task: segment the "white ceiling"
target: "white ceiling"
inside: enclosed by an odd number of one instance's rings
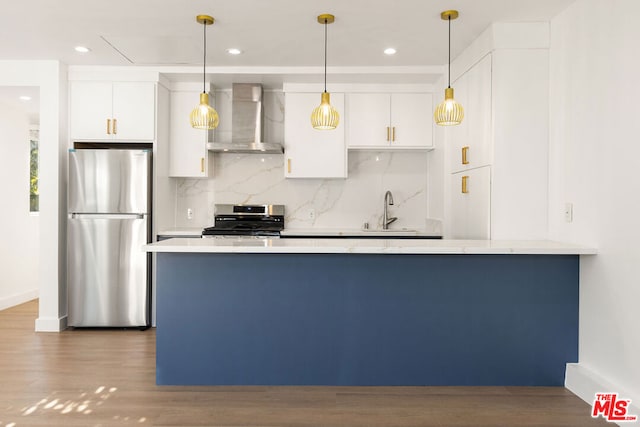
[[[574,0],[452,0],[448,1],[406,0],[326,0],[322,1],[298,0],[87,0],[12,0],[4,2],[0,16],[0,60],[51,59],[74,65],[202,65],[202,26],[194,20],[197,14],[210,14],[216,19],[215,25],[207,27],[207,63],[213,66],[321,66],[323,54],[323,27],[315,20],[320,13],[333,13],[336,17],[335,23],[328,26],[328,66],[430,66],[447,64],[447,23],[440,19],[440,11],[447,9],[459,9],[461,18],[452,22],[452,54],[453,58],[493,22],[521,22],[548,21],[568,6]],[[74,52],[73,47],[79,44],[88,46],[93,50],[84,56]],[[224,50],[235,46],[245,52],[239,56],[228,55]],[[395,47],[398,52],[395,56],[386,56],[382,52],[385,47]]]

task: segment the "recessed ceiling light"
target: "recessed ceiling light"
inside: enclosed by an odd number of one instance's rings
[[[30,96],[22,95],[24,96],[20,96],[19,99],[23,101],[30,101],[32,98]]]
[[[227,52],[228,53],[232,55],[239,55],[243,52],[239,49],[235,48],[230,48],[226,50]]]
[[[392,47],[384,49],[384,53],[387,55],[393,55],[397,52],[395,48],[390,48]]]
[[[86,53],[90,52],[90,49],[84,46],[77,46],[74,48],[76,52],[81,53]]]

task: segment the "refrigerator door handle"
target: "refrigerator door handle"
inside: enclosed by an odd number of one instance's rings
[[[98,214],[76,213],[70,213],[68,218],[75,219],[144,219],[146,216],[146,214]]]

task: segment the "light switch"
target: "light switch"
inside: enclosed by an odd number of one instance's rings
[[[565,209],[564,213],[565,217],[565,222],[570,223],[573,221],[573,204],[568,202],[566,203],[565,204]]]

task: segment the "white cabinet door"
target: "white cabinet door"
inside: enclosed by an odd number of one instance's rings
[[[445,127],[445,131],[449,136],[450,146],[449,159],[451,171],[456,172],[466,169],[468,165],[464,163],[463,156],[463,149],[468,153],[469,149],[469,125],[468,118],[469,114],[468,107],[468,75],[464,74],[453,83],[452,86],[454,90],[454,99],[464,107],[464,117],[462,122],[458,125]],[[440,103],[444,98],[444,93],[439,101]]]
[[[337,109],[341,116],[339,126],[334,130],[317,130],[312,128],[310,120],[311,112],[320,104],[320,93],[296,93],[290,92],[285,94],[285,121],[284,128],[285,150],[285,178],[347,178],[347,156],[344,130],[345,112],[344,93],[331,93],[331,104]]]
[[[346,124],[347,130],[347,139],[349,148],[370,147],[388,147],[391,137],[391,133],[390,122],[391,118],[390,105],[390,95],[385,93],[376,94],[368,93],[353,93],[347,95],[348,121]]]
[[[433,146],[433,99],[431,94],[425,93],[395,93],[391,95],[391,147],[400,148],[427,148]]]
[[[72,140],[92,140],[109,139],[112,137],[111,132],[111,122],[106,122],[112,118],[112,82],[82,82],[71,82],[70,87],[70,135]]]
[[[153,141],[155,137],[155,82],[95,82],[77,81],[70,84],[70,132],[72,140],[143,141]]]
[[[451,189],[452,193],[451,214],[451,239],[490,239],[491,177],[491,166],[486,166],[451,174]]]
[[[460,125],[448,127],[451,138],[451,148],[450,165],[453,172],[489,165],[492,161],[492,120],[491,55],[487,55],[452,84],[454,91],[454,98],[464,107],[464,119]]]
[[[487,55],[468,72],[467,88],[468,92],[467,97],[467,111],[466,117],[469,134],[468,136],[470,148],[467,155],[468,167],[471,168],[492,164],[492,60],[491,55]]]
[[[170,156],[169,161],[169,177],[209,177],[209,166],[207,146],[209,132],[205,130],[195,129],[191,126],[189,118],[191,112],[198,102],[200,91],[172,91],[170,95],[170,112],[169,147]]]
[[[113,111],[112,116],[115,121],[113,132],[114,139],[128,141],[142,140],[149,141],[154,140],[155,134],[155,84],[151,82],[113,82]]]

